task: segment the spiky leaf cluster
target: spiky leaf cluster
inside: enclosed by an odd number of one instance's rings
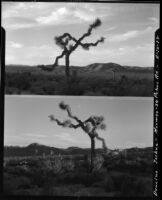
[[[70,127],[71,123],[72,124],[71,120],[65,120],[63,123],[63,127]]]
[[[55,117],[53,115],[49,115],[49,117],[51,121],[55,121]]]
[[[92,23],[89,27],[90,29],[94,29],[98,27],[102,24],[101,20],[98,18],[93,22],[95,23]]]
[[[104,124],[104,117],[102,116],[91,116],[89,119],[89,120],[92,124],[92,125],[98,129],[100,129],[105,130],[106,128],[106,124]]]
[[[107,147],[104,138],[100,137],[97,132],[97,129],[101,129],[104,130],[106,129],[106,125],[104,123],[104,117],[102,116],[92,116],[87,119],[83,121],[81,120],[76,116],[72,114],[71,108],[67,103],[66,105],[63,101],[59,103],[59,105],[60,109],[64,110],[67,112],[68,116],[70,119],[65,120],[63,122],[56,118],[52,115],[49,116],[50,120],[55,122],[58,123],[56,124],[65,128],[67,127],[68,128],[76,129],[80,128],[87,134],[88,134],[91,139],[97,138],[96,139],[102,142],[102,146],[104,151],[107,152]],[[73,122],[70,120],[71,118],[74,122],[75,120],[75,123],[71,123]]]
[[[85,130],[87,133],[91,132],[92,128],[93,128],[91,123],[89,122],[85,124]]]
[[[53,65],[49,68],[46,67],[42,68],[43,70],[47,71],[51,71],[55,69],[55,67],[59,65],[59,59],[63,58],[65,56],[66,58],[70,56],[73,51],[75,51],[80,45],[84,50],[88,50],[91,48],[89,47],[94,47],[98,45],[99,43],[103,43],[104,42],[104,38],[102,36],[100,39],[93,43],[94,42],[88,43],[82,43],[82,42],[85,38],[90,36],[92,34],[92,30],[95,29],[101,25],[101,20],[97,18],[92,24],[90,24],[88,29],[81,37],[77,39],[69,34],[70,33],[65,33],[60,36],[56,36],[54,39],[56,44],[62,48],[60,49],[64,49],[63,50],[61,54],[55,58],[55,61]],[[73,42],[73,45],[70,43]],[[69,76],[68,73],[67,76]],[[68,68],[68,65],[67,66]]]
[[[64,41],[62,37],[63,36],[56,36],[54,39],[57,45],[61,47],[63,49],[66,47],[69,41],[68,37],[67,39],[66,37]]]
[[[65,104],[63,101],[59,103],[59,105],[60,109],[65,110],[69,107],[67,106],[69,105]]]

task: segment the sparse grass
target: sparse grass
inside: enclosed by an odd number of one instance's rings
[[[77,76],[72,76],[70,82],[70,86],[67,85],[65,76],[60,74],[53,73],[52,75],[48,73],[43,73],[25,72],[18,72],[6,72],[5,91],[6,94],[21,94],[56,95],[77,95],[100,96],[153,96],[153,72],[146,72],[148,73],[142,72],[137,73],[131,72],[119,72],[117,73],[115,81],[112,80],[112,77],[105,73],[101,75],[96,73],[88,74],[78,73]]]
[[[141,163],[140,168],[137,169],[137,172],[131,167],[123,172],[122,167],[120,171],[120,162],[113,160],[113,166],[110,167],[108,162],[104,164],[101,168],[97,169],[91,173],[88,173],[86,161],[83,156],[72,156],[68,157],[66,156],[61,158],[57,157],[49,157],[45,158],[41,157],[36,158],[29,157],[24,159],[27,161],[27,166],[19,165],[20,161],[25,158],[7,159],[4,169],[4,194],[21,195],[36,195],[69,196],[119,196],[141,196],[143,197],[152,195],[152,175],[150,174],[150,170],[143,171],[142,163],[144,163],[147,169],[151,168],[150,164],[151,160],[146,161],[147,157],[145,155],[145,162]]]

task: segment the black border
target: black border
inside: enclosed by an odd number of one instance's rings
[[[159,52],[160,44],[160,29],[156,30],[155,35],[154,54],[155,52],[154,59],[154,119],[153,134],[154,132],[153,139],[153,164],[154,162],[153,169],[153,197],[116,197],[72,197],[64,196],[66,197],[56,196],[20,196],[4,195],[3,192],[3,157],[4,135],[4,107],[5,103],[4,98],[5,93],[4,89],[5,85],[5,43],[6,35],[5,31],[3,27],[1,27],[1,82],[0,89],[1,87],[0,94],[0,116],[1,120],[0,133],[0,170],[0,184],[0,199],[16,199],[18,200],[23,198],[24,200],[27,199],[78,199],[76,200],[83,199],[103,199],[120,200],[124,199],[131,200],[160,200],[160,193],[159,195],[160,188],[159,180],[160,170],[160,155],[159,157],[160,150],[159,146],[160,146],[159,138],[160,128],[160,115],[159,111],[160,107],[160,67],[159,69],[160,63],[160,56]],[[87,0],[89,1],[83,0],[61,0],[57,1],[53,0],[52,1],[48,0],[47,1],[43,0],[29,0],[25,1],[17,0],[3,0],[3,2],[56,2],[73,3],[71,2],[78,3],[130,3],[153,4],[160,4],[160,0],[104,0],[106,1],[100,0]]]
[[[5,70],[5,31],[2,27],[1,30],[1,80],[0,84],[1,82],[0,93],[0,118],[1,122],[0,131],[1,135],[0,133],[0,169],[2,169],[2,173],[0,173],[0,194],[4,193],[3,192],[3,184],[1,180],[3,180],[3,154],[4,138],[4,102],[5,104],[4,99],[4,84],[5,76],[4,78]]]
[[[49,1],[51,0],[44,1],[46,0],[22,0],[24,1],[20,0],[4,0],[1,2],[50,2],[52,3],[57,2],[72,3],[72,2],[77,3],[140,3],[144,4],[142,3],[146,4],[144,3],[148,4],[150,3],[153,4],[159,4],[160,2],[160,0],[55,0],[57,1],[53,0]]]
[[[155,33],[155,44],[154,53],[154,127],[153,125],[154,129],[153,148],[153,153],[154,151],[153,160],[153,168],[154,172],[153,175],[153,195],[155,199],[158,199],[159,193],[159,168],[160,170],[159,163],[159,148],[160,144],[159,140],[159,136],[160,130],[159,132],[160,126],[159,124],[160,120],[160,112],[159,114],[160,108],[159,110],[160,104],[160,96],[159,98],[160,92],[160,56],[159,52],[160,48],[160,29],[157,29]]]

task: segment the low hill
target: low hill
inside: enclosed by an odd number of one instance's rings
[[[89,69],[87,70],[96,71],[106,71],[109,70],[107,71],[112,70],[122,70],[126,69],[122,66],[118,64],[114,63],[96,63],[92,64],[85,67]]]
[[[70,87],[66,85],[65,70],[65,66],[62,65],[55,67],[53,71],[43,70],[44,68],[47,69],[51,68],[51,65],[26,66],[14,65],[7,65],[5,70],[6,74],[5,79],[5,94],[21,94],[26,95],[30,94],[39,95],[62,95],[85,96],[146,96],[151,97],[153,96],[153,92],[154,72],[153,67],[124,66],[114,63],[95,63],[84,67],[76,66],[70,66],[70,72],[71,76],[70,81]]]
[[[69,147],[65,149],[61,148],[57,148],[44,145],[36,143],[33,143],[29,145],[24,147],[16,146],[5,146],[4,149],[4,157],[16,157],[35,156],[40,156],[44,155],[48,156],[53,155],[60,155],[58,154],[65,155],[90,154],[90,148],[89,148]],[[152,152],[152,147],[148,147],[144,148],[131,148],[127,149],[128,153],[135,153],[140,152],[146,154],[150,152]],[[96,153],[102,153],[103,151],[103,150],[98,148],[97,150],[96,148]],[[109,149],[110,152],[118,151]]]
[[[100,72],[108,72],[113,71],[124,72],[128,71],[141,72],[141,71],[146,72],[153,72],[153,67],[148,67],[130,66],[123,66],[115,63],[111,63],[94,63],[83,67],[77,66],[70,66],[70,67],[72,71],[85,72],[83,73],[95,72],[99,73]],[[6,72],[15,73],[27,72],[31,72],[46,73],[50,74],[53,73],[64,73],[65,71],[65,66],[61,65],[54,68],[56,69],[52,72],[48,72],[41,69],[45,68],[49,68],[52,66],[50,65],[39,65],[35,66],[19,65],[6,65]]]
[[[7,157],[16,157],[23,156],[21,157],[28,156],[38,156],[47,155],[45,156],[52,155],[60,155],[58,154],[67,155],[84,154],[90,153],[90,148],[84,148],[74,147],[70,147],[66,149],[61,148],[57,148],[44,145],[42,145],[37,143],[33,143],[29,145],[24,147],[16,146],[5,146],[4,149],[4,156]],[[97,149],[97,152],[101,152],[102,151],[101,149]]]

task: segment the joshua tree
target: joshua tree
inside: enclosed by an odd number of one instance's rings
[[[83,121],[79,119],[79,118],[72,114],[70,106],[64,103],[65,102],[60,102],[59,106],[60,108],[61,109],[66,111],[68,115],[68,117],[76,121],[77,123],[78,124],[73,124],[71,120],[69,119],[62,122],[56,118],[52,115],[49,116],[49,117],[51,121],[55,121],[59,126],[71,128],[75,129],[80,128],[90,137],[91,143],[91,164],[90,171],[91,173],[94,167],[95,148],[95,139],[97,139],[101,141],[102,143],[102,147],[105,153],[106,151],[107,153],[107,147],[104,139],[99,136],[97,132],[97,129],[101,129],[104,130],[106,129],[106,125],[104,123],[104,117],[102,116],[91,116],[87,119]]]
[[[70,67],[70,57],[71,53],[75,51],[79,45],[84,49],[88,51],[91,46],[96,46],[100,43],[104,42],[104,37],[101,37],[100,39],[93,43],[82,43],[83,39],[84,39],[92,34],[92,30],[100,26],[101,25],[101,21],[100,19],[96,19],[89,27],[86,33],[85,33],[78,39],[77,39],[70,34],[68,33],[64,33],[64,34],[60,36],[56,36],[54,39],[57,45],[60,46],[61,49],[63,49],[62,53],[58,56],[56,58],[54,63],[52,67],[48,68],[45,67],[44,70],[52,71],[58,64],[59,59],[60,59],[65,56],[65,72],[67,79],[69,78],[70,74],[69,65]]]

